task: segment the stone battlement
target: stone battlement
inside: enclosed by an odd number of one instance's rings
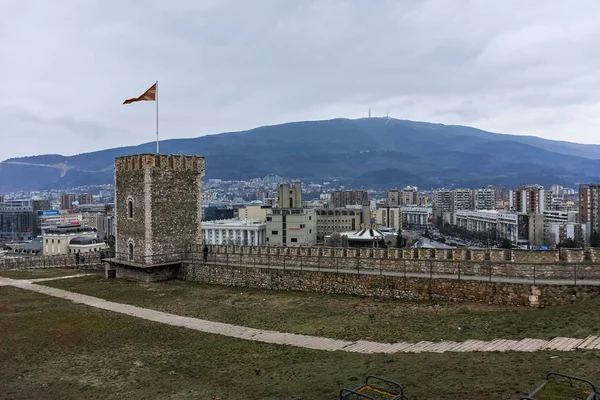
[[[354,248],[306,247],[252,246],[222,245],[211,245],[212,251],[216,253],[226,253],[263,254],[297,256],[314,256],[348,258],[362,258],[412,260],[483,261],[506,263],[548,264],[561,263],[600,263],[600,248],[574,249],[545,250],[495,249],[465,249],[393,248],[388,249]],[[191,251],[201,251],[201,245],[193,245]]]
[[[147,169],[152,170],[194,171],[203,177],[205,173],[205,162],[204,157],[197,156],[156,154],[138,154],[133,155],[118,157],[115,160],[114,166],[117,173],[121,172]]]

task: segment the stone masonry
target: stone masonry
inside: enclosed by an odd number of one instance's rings
[[[201,243],[201,181],[205,172],[204,157],[194,156],[141,154],[115,158],[115,165],[116,257],[137,263],[148,264],[159,263],[172,260],[183,253],[187,243]]]

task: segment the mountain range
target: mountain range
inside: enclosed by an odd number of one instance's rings
[[[490,185],[515,186],[524,183],[536,183],[544,185],[561,184],[572,187],[579,183],[597,182],[600,171],[600,145],[588,145],[544,139],[537,137],[493,133],[469,127],[383,118],[363,118],[297,122],[261,127],[245,131],[216,134],[189,139],[176,139],[160,141],[161,152],[175,154],[196,154],[206,157],[206,178],[213,178],[242,180],[274,174],[289,178],[313,181],[336,179],[355,187],[400,187],[406,185],[417,185],[421,187],[478,187]],[[0,163],[0,192],[11,192],[19,190],[38,190],[113,183],[113,159],[118,156],[140,153],[154,153],[156,143],[150,142],[136,146],[115,148],[70,156],[52,154],[8,159]]]

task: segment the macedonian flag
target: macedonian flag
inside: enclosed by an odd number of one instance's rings
[[[143,101],[156,101],[156,97],[157,83],[156,83],[150,87],[145,93],[138,97],[125,100],[123,104],[129,104],[134,102]]]

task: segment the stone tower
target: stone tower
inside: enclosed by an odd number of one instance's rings
[[[125,261],[149,265],[172,261],[183,253],[187,244],[202,242],[201,219],[201,181],[205,173],[204,157],[193,156],[141,154],[115,158],[115,168],[116,258]]]

